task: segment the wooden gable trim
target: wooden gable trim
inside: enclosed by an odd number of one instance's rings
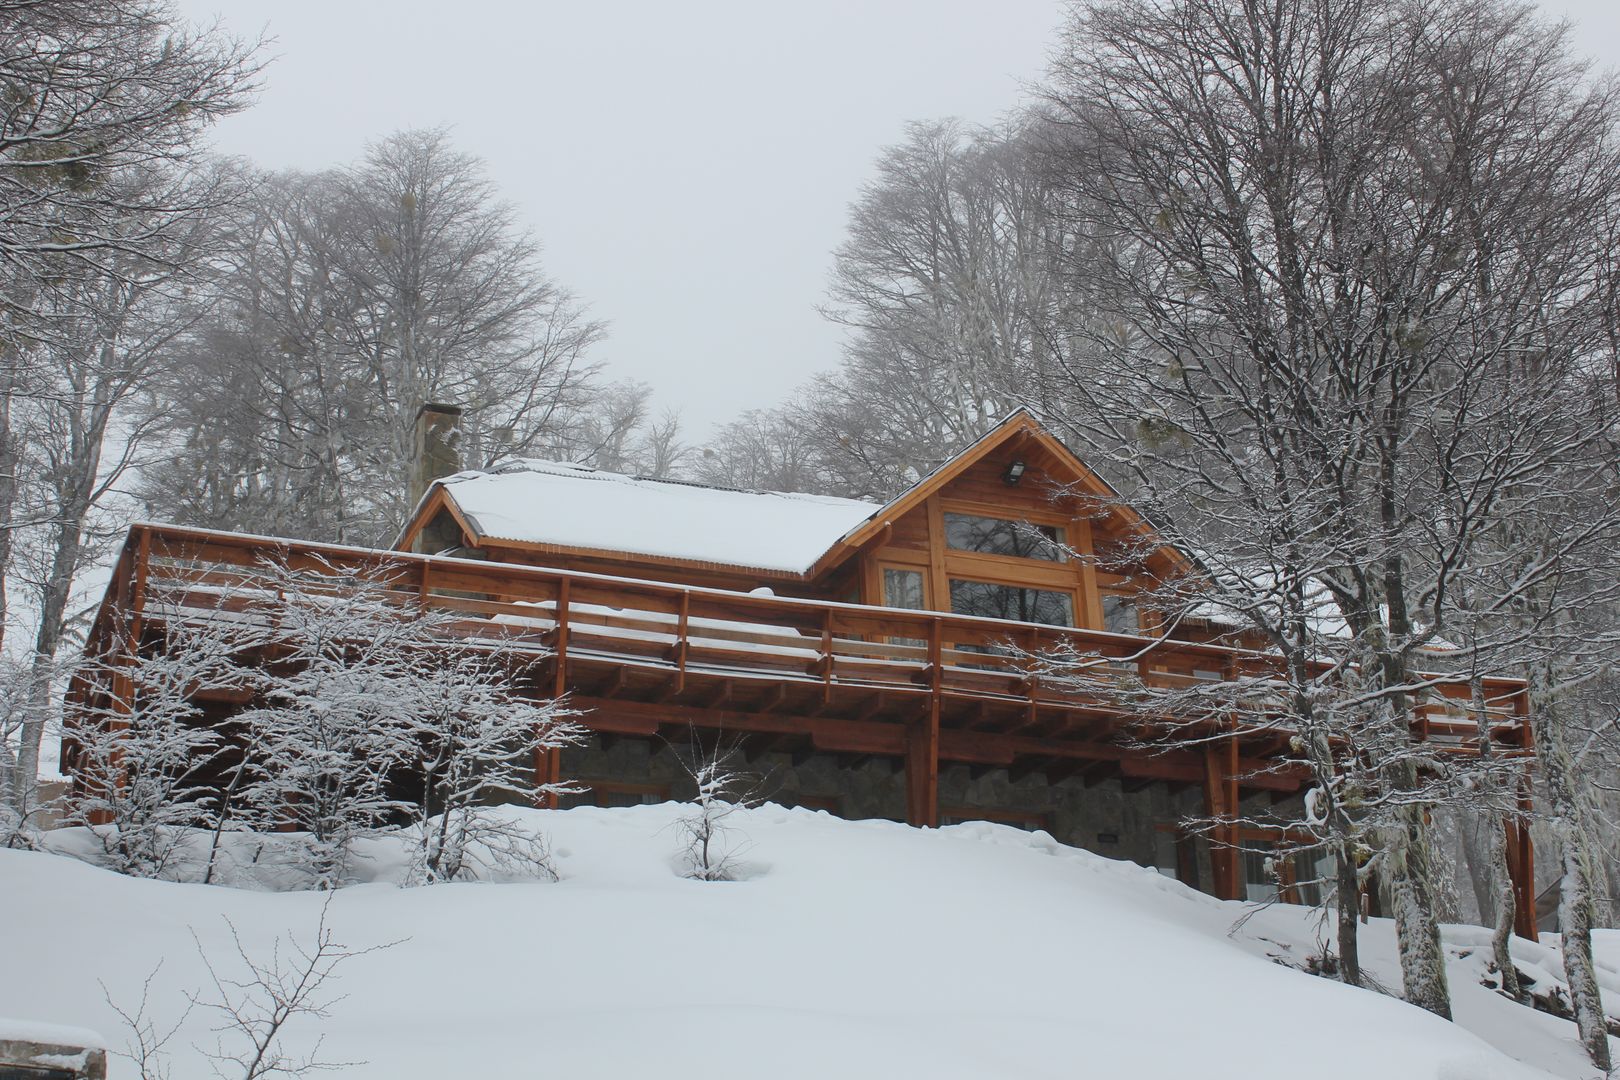
[[[859,550],[903,516],[929,503],[942,489],[992,453],[1032,441],[1070,468],[1086,493],[1107,501],[1108,512],[1118,517],[1127,530],[1140,537],[1156,538],[1156,531],[1148,521],[1126,503],[1123,497],[1050,432],[1027,409],[1021,408],[996,427],[883,508],[871,518],[845,536],[815,562],[805,576],[814,579]],[[1178,571],[1187,572],[1194,570],[1193,562],[1180,551],[1161,541],[1159,549]]]
[[[1129,531],[1142,538],[1156,537],[1151,524],[1128,505],[1116,491],[1048,431],[1027,409],[1020,409],[832,545],[807,571],[801,572],[641,553],[634,551],[550,544],[482,536],[460,511],[446,486],[437,483],[412,517],[394,547],[405,552],[440,509],[447,510],[462,530],[468,546],[552,556],[572,556],[638,563],[661,567],[747,574],[782,582],[816,581],[865,546],[886,541],[896,520],[915,510],[932,506],[931,518],[939,517],[939,491],[993,452],[1016,449],[1031,440],[1058,461],[1067,465],[1084,491],[1107,502],[1108,512],[1116,516]],[[1159,550],[1175,569],[1185,572],[1194,569],[1186,555],[1163,543]]]
[[[420,534],[440,511],[448,512],[461,531],[464,543],[468,547],[479,547],[483,542],[476,530],[455,504],[442,484],[435,484],[406,525],[393,547],[395,551],[409,552]]]

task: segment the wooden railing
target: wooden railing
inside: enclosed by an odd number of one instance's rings
[[[198,617],[249,595],[270,563],[282,563],[342,592],[342,575],[360,572],[385,581],[398,598],[454,614],[453,631],[555,656],[559,692],[570,661],[601,660],[663,670],[678,692],[690,676],[730,674],[839,688],[1027,703],[1031,709],[1055,704],[1109,711],[1127,692],[1270,674],[1274,661],[1265,655],[1224,646],[956,615],[752,594],[520,565],[357,548],[158,525],[138,525],[131,529],[91,632],[90,649],[105,654],[143,618]],[[1469,688],[1459,682],[1438,681],[1416,721],[1431,740],[1467,744],[1477,738],[1477,726],[1465,716]],[[1487,685],[1496,738],[1507,746],[1521,745],[1522,683],[1492,679]],[[1040,677],[1038,656],[1060,653],[1081,659],[1058,679]]]

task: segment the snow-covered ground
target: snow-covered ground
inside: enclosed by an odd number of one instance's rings
[[[700,884],[675,873],[677,806],[520,812],[551,836],[560,883],[353,886],[334,895],[327,919],[351,948],[402,941],[340,966],[329,1020],[288,1028],[294,1052],[324,1035],[323,1057],[368,1063],[341,1069],[343,1077],[436,1080],[446,1077],[893,1078],[1245,1078],[1505,1080],[1589,1076],[1570,1023],[1511,1003],[1479,985],[1488,950],[1482,930],[1448,928],[1456,1026],[1387,997],[1288,969],[1270,958],[1303,961],[1325,930],[1303,909],[1221,903],[1132,864],[1108,860],[1003,826],[971,823],[934,831],[767,806],[740,816],[749,842],[743,881]],[[149,1004],[162,1026],[207,979],[192,934],[228,976],[233,923],[250,955],[268,957],[278,937],[310,938],[326,897],[128,879],[61,856],[0,850],[0,1016],[94,1028],[116,1048],[126,1039],[98,984],[128,1008],[159,961]],[[213,1017],[194,1011],[172,1043],[175,1080],[212,1075],[191,1044],[213,1045]],[[1382,983],[1398,987],[1391,925],[1375,919],[1364,933],[1364,957]],[[1620,939],[1603,934],[1606,986],[1620,992]],[[1525,944],[1525,967],[1556,978],[1557,951]],[[135,1075],[120,1061],[112,1076]]]

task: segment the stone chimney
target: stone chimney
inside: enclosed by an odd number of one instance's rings
[[[461,471],[460,455],[461,419],[463,410],[458,406],[430,402],[420,408],[415,421],[415,444],[411,475],[411,500],[413,505],[419,502],[434,481]]]

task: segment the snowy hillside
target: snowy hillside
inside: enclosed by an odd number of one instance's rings
[[[928,831],[767,806],[747,813],[742,826],[751,841],[746,881],[699,884],[673,872],[677,807],[525,813],[552,836],[560,884],[358,885],[335,894],[329,920],[351,948],[407,940],[340,967],[330,1020],[288,1029],[293,1050],[325,1034],[324,1057],[369,1063],[340,1070],[345,1077],[426,1080],[460,1076],[687,1077],[1093,1077],[1504,1080],[1588,1076],[1570,1023],[1512,1004],[1480,986],[1483,932],[1452,928],[1452,986],[1461,1025],[1448,1024],[1392,999],[1287,969],[1267,956],[1301,959],[1316,948],[1317,925],[1304,910],[1274,906],[1232,929],[1249,908],[1201,896],[1151,871],[1060,846],[1045,836],[982,823]],[[180,1015],[184,993],[206,982],[191,934],[229,975],[229,918],[250,954],[268,956],[277,935],[310,935],[324,898],[126,879],[56,855],[0,851],[0,956],[24,978],[0,979],[0,1016],[93,1027],[117,1047],[125,1038],[96,981],[127,1007],[139,1002],[141,980],[162,960],[150,1001],[159,1021]],[[212,1018],[194,1012],[176,1040],[175,1080],[210,1075],[191,1043],[212,1043]],[[1390,925],[1375,920],[1362,948],[1381,981],[1397,983]],[[1555,972],[1555,952],[1536,948],[1524,960]],[[1620,958],[1620,941],[1600,941],[1610,965]]]

